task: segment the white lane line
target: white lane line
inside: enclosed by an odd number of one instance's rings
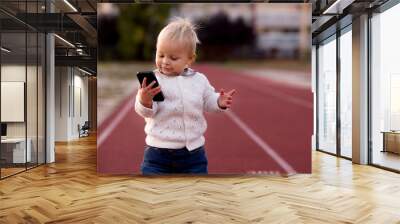
[[[129,98],[126,102],[122,109],[118,112],[116,117],[113,119],[114,118],[110,118],[112,119],[111,123],[107,126],[103,128],[103,129],[99,134],[97,141],[97,147],[100,147],[102,144],[109,136],[119,124],[122,120],[128,113],[131,109],[132,111],[134,107],[134,99],[132,99],[132,94],[130,94],[128,98]]]
[[[296,172],[290,164],[277,154],[275,150],[273,149],[264,141],[249,127],[236,115],[231,111],[227,111],[226,113],[246,134],[264,150],[274,161],[278,163],[279,166],[287,172],[287,174],[295,174]]]

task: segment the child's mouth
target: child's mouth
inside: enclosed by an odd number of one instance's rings
[[[171,70],[170,68],[162,68],[162,72],[163,71],[167,72]]]

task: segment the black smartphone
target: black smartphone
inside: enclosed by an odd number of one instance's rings
[[[141,86],[144,78],[145,76],[146,78],[146,85],[148,85],[152,82],[154,81],[156,82],[153,86],[153,88],[159,86],[159,84],[153,71],[143,71],[137,73],[137,77],[139,81],[139,82]],[[153,101],[164,101],[164,96],[162,92],[160,91],[159,93],[154,96]]]

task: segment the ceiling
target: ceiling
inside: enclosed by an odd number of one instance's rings
[[[321,40],[331,35],[337,31],[335,30],[341,29],[348,25],[352,23],[353,18],[365,13],[372,12],[377,8],[389,0],[310,0],[307,2],[312,3],[312,24],[311,29],[313,41],[313,44],[317,43]]]
[[[24,63],[27,57],[29,63],[30,59],[37,57],[37,50],[44,46],[36,44],[37,35],[46,32],[56,33],[55,42],[56,66],[78,66],[96,74],[97,62],[97,0],[50,0],[46,6],[45,0],[39,1],[0,0],[0,22],[2,33],[2,45],[12,51],[7,53],[2,50],[2,55],[7,54],[7,57],[3,57],[1,61],[12,63]],[[36,37],[35,41],[30,39]],[[35,35],[29,34],[32,31]],[[27,30],[28,35],[24,35]]]

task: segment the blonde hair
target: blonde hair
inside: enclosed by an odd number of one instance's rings
[[[186,45],[191,50],[190,54],[195,55],[196,49],[196,45],[200,43],[196,31],[199,28],[195,25],[188,19],[183,18],[179,17],[174,17],[172,21],[160,31],[160,32],[157,39],[157,45],[161,38],[162,39],[166,38],[170,40],[176,41]]]

